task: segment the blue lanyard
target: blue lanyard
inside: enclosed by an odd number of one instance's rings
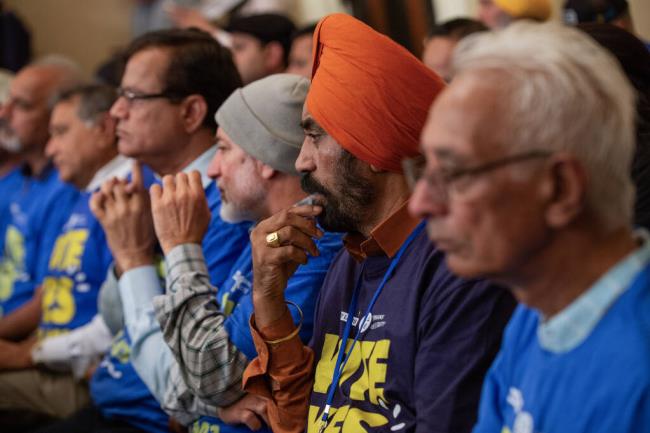
[[[416,228],[408,237],[392,260],[383,278],[371,299],[364,315],[360,317],[357,327],[357,332],[353,340],[349,351],[345,354],[345,349],[350,333],[354,314],[356,310],[363,274],[363,265],[359,275],[348,311],[346,323],[341,341],[338,355],[334,370],[333,378],[328,391],[325,407],[321,419],[321,423],[319,433],[323,432],[327,425],[330,408],[343,371],[348,361],[356,343],[359,339],[362,333],[366,320],[371,321],[371,311],[374,305],[388,280],[392,275],[399,261],[408,247],[425,226],[425,222],[421,222]]]

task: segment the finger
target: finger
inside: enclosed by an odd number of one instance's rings
[[[131,193],[144,190],[144,183],[141,164],[136,160],[133,163],[130,183],[128,185],[127,192]]]
[[[244,409],[242,416],[242,422],[251,430],[256,431],[261,429],[262,425],[260,419],[256,416],[254,412]]]
[[[257,416],[261,417],[266,424],[266,425],[270,425],[268,418],[267,409],[267,400],[261,397],[256,400],[252,406],[252,410],[254,411]]]
[[[115,183],[112,189],[113,193],[113,196],[116,202],[120,204],[124,204],[128,201],[129,195],[126,190],[126,185],[122,184],[124,183],[116,182],[118,183]]]
[[[314,257],[319,256],[319,251],[312,237],[293,227],[289,226],[286,226],[277,231],[281,246],[282,245],[293,245],[306,251]]]
[[[267,257],[267,261],[272,264],[279,265],[283,265],[287,263],[294,263],[304,265],[308,262],[308,257],[305,250],[291,245],[275,248],[268,252]]]
[[[155,184],[151,186],[150,190],[150,194],[152,205],[152,207],[156,207],[159,202],[162,196],[162,191],[163,193],[161,186],[157,184]]]
[[[266,233],[277,231],[286,226],[291,226],[300,230],[310,237],[315,237],[319,238],[323,236],[323,232],[317,227],[315,220],[290,211],[283,211],[273,216],[259,224],[258,228]]]
[[[188,177],[186,173],[181,173],[176,174],[175,185],[177,194],[182,195],[187,195],[189,192],[189,186]]]
[[[99,220],[103,218],[105,214],[104,209],[104,203],[105,197],[101,191],[96,191],[98,192],[93,193],[89,202],[89,206],[91,211],[95,217]]]
[[[294,206],[288,209],[288,212],[299,215],[305,217],[314,217],[319,215],[322,211],[322,207],[318,205],[300,205],[298,206]]]
[[[163,194],[166,195],[168,194],[173,196],[175,193],[176,188],[175,187],[175,177],[172,175],[165,175],[162,180],[163,190]]]
[[[197,170],[190,172],[189,177],[189,186],[191,191],[195,194],[204,194],[204,189],[201,175]]]

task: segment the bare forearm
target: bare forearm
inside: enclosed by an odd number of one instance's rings
[[[19,308],[0,320],[0,338],[13,341],[18,341],[25,338],[35,331],[39,323],[41,316],[41,292],[40,288],[33,297],[29,301]]]

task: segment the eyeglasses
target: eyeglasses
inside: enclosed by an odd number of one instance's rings
[[[472,167],[445,171],[441,171],[425,173],[425,166],[426,162],[423,156],[403,160],[402,164],[404,169],[405,176],[410,187],[413,189],[418,181],[423,178],[429,187],[432,195],[438,200],[448,201],[451,194],[455,194],[460,193],[467,184],[459,182],[461,180],[488,173],[497,169],[513,164],[535,159],[546,158],[550,156],[553,152],[538,150],[512,155]]]
[[[142,93],[126,89],[119,87],[116,91],[118,98],[124,97],[128,103],[131,104],[135,101],[140,100],[146,100],[162,98],[169,99],[172,101],[177,101],[185,97],[177,93],[170,92],[150,93]]]

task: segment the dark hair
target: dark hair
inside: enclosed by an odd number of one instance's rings
[[[225,29],[232,33],[243,33],[252,36],[260,41],[264,45],[273,42],[277,42],[283,47],[283,53],[284,65],[288,64],[288,58],[292,40],[292,36],[296,28],[294,24],[288,17],[279,14],[267,13],[233,18]]]
[[[156,31],[144,34],[133,41],[127,49],[125,55],[126,62],[137,53],[144,50],[158,48],[170,51],[170,61],[164,78],[165,86],[162,92],[186,96],[197,94],[204,98],[208,107],[208,111],[203,121],[203,126],[215,132],[217,127],[214,115],[221,105],[233,91],[242,86],[241,78],[233,62],[230,51],[220,45],[210,34],[194,28],[188,29],[173,29]]]
[[[564,19],[568,24],[589,23],[608,23],[626,15],[629,14],[629,7],[626,0],[567,0],[564,4]]]
[[[56,96],[54,100],[55,105],[62,102],[68,102],[75,98],[79,97],[79,106],[77,111],[77,115],[82,121],[95,122],[99,115],[108,112],[115,101],[117,97],[115,89],[109,86],[98,84],[88,84],[74,87],[64,91]]]
[[[314,22],[300,28],[299,28],[295,31],[293,33],[291,38],[292,42],[297,38],[302,36],[311,35],[315,32],[317,26],[317,22]]]
[[[489,30],[482,22],[467,18],[457,18],[439,24],[434,26],[429,33],[429,37],[448,37],[456,40],[460,40],[469,35],[475,33]]]
[[[608,24],[600,24],[590,23],[576,26],[609,51],[617,58],[628,79],[635,88],[637,95],[637,139],[632,171],[632,178],[637,190],[635,205],[635,223],[650,229],[650,54],[642,41],[627,31],[616,26]]]

